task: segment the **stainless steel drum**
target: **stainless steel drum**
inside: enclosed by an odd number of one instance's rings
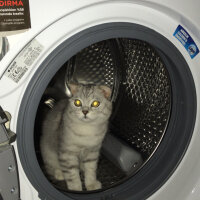
[[[43,96],[38,113],[40,113],[36,119],[36,126],[39,127],[42,120],[41,113],[48,109],[46,105],[50,107],[60,98],[66,98],[65,92],[61,89],[65,81],[66,87],[71,82],[87,85],[98,85],[103,84],[112,88],[112,99],[114,106],[113,114],[111,118],[109,131],[111,135],[121,142],[120,144],[127,146],[140,154],[143,160],[143,162],[137,170],[131,170],[126,173],[114,163],[109,160],[109,156],[102,154],[99,163],[97,175],[102,184],[104,190],[123,181],[130,176],[133,176],[150,158],[155,151],[164,136],[170,115],[171,101],[171,89],[169,77],[164,64],[157,50],[146,42],[137,40],[129,39],[119,38],[114,40],[107,40],[96,43],[82,50],[68,61],[52,80]],[[59,189],[66,191],[64,182],[52,182]],[[39,159],[42,167],[39,147],[36,146]],[[67,95],[70,96],[70,91],[68,88]],[[58,91],[63,94],[58,96]],[[41,128],[36,128],[39,133]],[[118,161],[122,159],[114,158]],[[113,152],[113,155],[118,155]]]
[[[103,41],[92,45],[86,48],[81,51],[68,62],[66,72],[66,85],[71,82],[77,83],[85,85],[106,85],[112,89],[112,101],[115,101],[117,96],[120,80],[120,54],[116,40],[109,40],[107,41]],[[69,95],[70,97],[70,92]]]

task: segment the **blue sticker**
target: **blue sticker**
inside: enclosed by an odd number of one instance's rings
[[[199,52],[199,50],[196,44],[192,38],[186,30],[180,25],[179,25],[173,35],[179,40],[188,52],[191,58],[193,59]]]

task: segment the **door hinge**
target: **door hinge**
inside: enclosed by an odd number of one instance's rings
[[[3,110],[1,106],[0,107],[0,164],[0,200],[19,200],[20,198],[20,194],[19,179],[17,163],[15,152],[13,145],[9,145],[16,140],[16,134],[14,133],[10,130],[10,126],[11,116],[9,112]]]
[[[11,131],[10,128],[10,124],[11,116],[9,112],[3,110],[1,106],[0,107],[0,147],[3,146],[10,144],[16,140],[16,134]]]

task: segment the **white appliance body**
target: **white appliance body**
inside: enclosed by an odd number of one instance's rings
[[[145,0],[141,1],[133,0],[125,1],[118,0],[114,1],[104,0],[96,0],[92,1],[88,0],[76,1],[62,0],[58,1],[46,0],[41,1],[35,0],[30,2],[31,23],[32,28],[28,31],[22,34],[8,37],[10,44],[10,49],[1,62],[0,73],[0,104],[4,110],[8,111],[12,114],[11,130],[16,133],[17,121],[21,102],[28,84],[43,61],[55,48],[74,35],[84,30],[97,25],[116,22],[125,22],[139,24],[154,30],[166,38],[175,45],[185,59],[191,71],[195,83],[197,98],[197,107],[196,122],[192,138],[189,146],[182,160],[174,172],[164,184],[153,195],[149,197],[149,200],[167,200],[171,199],[182,200],[198,200],[200,197],[200,161],[199,157],[200,151],[200,137],[199,133],[200,127],[200,111],[199,107],[200,103],[200,57],[199,53],[193,60],[183,46],[173,35],[179,24],[186,29],[199,48],[200,46],[200,14],[199,16],[200,1],[191,0],[193,1],[179,0],[175,1],[169,0]],[[29,43],[34,48],[39,48],[39,52],[30,65],[28,70],[17,83],[5,75],[5,71],[16,59],[24,62],[25,58],[20,57],[20,52],[26,52],[25,48]],[[20,162],[17,146],[15,141],[14,146],[17,158],[19,173],[21,199],[39,200],[38,194],[27,177]]]

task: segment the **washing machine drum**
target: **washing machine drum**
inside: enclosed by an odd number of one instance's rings
[[[106,85],[112,89],[111,101],[114,105],[113,113],[110,122],[110,127],[102,148],[102,156],[99,163],[98,176],[103,184],[103,189],[109,188],[122,179],[126,178],[138,170],[151,155],[155,150],[163,137],[168,121],[170,115],[171,101],[171,89],[169,77],[165,67],[157,52],[148,44],[138,40],[122,39],[116,40],[108,40],[94,44],[81,51],[74,57],[69,60],[54,77],[52,81],[47,88],[41,101],[40,109],[38,111],[38,118],[35,123],[40,123],[44,120],[40,119],[48,105],[51,110],[54,105],[58,101],[65,97],[64,82],[67,86],[71,82],[75,84],[82,84],[86,86],[93,85]],[[127,155],[120,155],[121,148],[127,150]],[[39,141],[38,136],[34,140]],[[114,161],[115,165],[108,160]],[[36,128],[41,126],[36,124]],[[36,134],[42,132],[38,130]],[[109,146],[113,146],[112,150]],[[122,145],[123,142],[127,145]]]
[[[157,33],[149,31],[149,37],[153,37],[148,42],[143,36],[132,34],[138,27],[130,27],[128,34],[118,26],[117,30],[124,33],[119,37],[107,38],[82,47],[72,56],[66,59],[69,49],[60,47],[51,55],[52,63],[47,59],[42,66],[36,73],[29,85],[21,105],[21,113],[18,120],[18,145],[20,158],[25,171],[32,184],[38,191],[41,199],[57,199],[62,200],[67,199],[125,199],[145,199],[149,196],[164,183],[180,161],[190,141],[195,118],[196,106],[194,83],[188,65],[178,51],[172,44]],[[102,145],[97,172],[97,178],[102,182],[102,190],[87,192],[85,188],[82,192],[71,191],[67,189],[64,181],[52,181],[45,170],[39,144],[41,133],[41,129],[45,114],[54,107],[57,102],[64,98],[68,98],[72,95],[69,86],[70,82],[87,86],[96,85],[106,85],[112,89],[111,99],[113,106],[113,111],[110,118],[109,129]],[[160,48],[157,42],[158,37],[164,45]],[[55,61],[59,57],[58,65],[55,69]]]

